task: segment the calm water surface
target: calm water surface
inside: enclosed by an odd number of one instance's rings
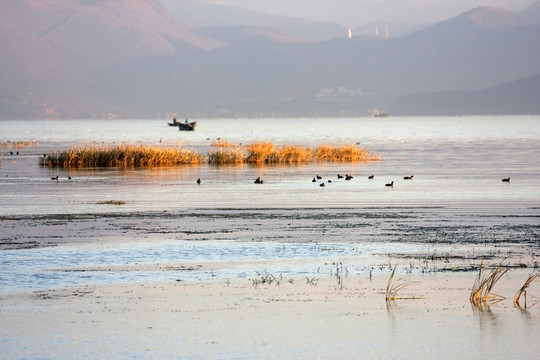
[[[0,170],[0,215],[134,211],[210,207],[329,207],[446,204],[489,207],[534,207],[540,198],[540,117],[536,116],[490,117],[315,119],[200,120],[196,132],[180,132],[166,125],[166,120],[0,121],[0,141],[38,140],[39,146],[19,149],[20,155],[9,156],[9,148],[2,148],[2,166]],[[48,151],[66,149],[79,144],[119,142],[180,145],[206,154],[212,142],[218,138],[240,144],[268,140],[278,144],[314,145],[323,144],[343,145],[357,143],[382,156],[383,161],[366,164],[312,164],[292,166],[193,166],[144,169],[50,169],[37,166],[38,156]],[[94,204],[109,200],[126,201],[129,205],[115,209]],[[317,174],[334,182],[323,189],[309,181]],[[352,182],[337,181],[337,173],[348,173],[355,177]],[[260,175],[265,181],[264,186],[255,186],[252,181]],[[384,183],[396,181],[394,189],[385,188]],[[511,177],[512,184],[501,183],[502,177]],[[403,176],[414,175],[415,181],[403,181]],[[52,182],[50,178],[58,174],[60,182]],[[200,187],[194,182],[198,177],[204,182]],[[375,180],[368,182],[367,175],[375,174]]]
[[[19,291],[108,283],[250,278],[266,271],[287,276],[329,274],[336,262],[343,262],[352,275],[365,277],[375,267],[388,262],[386,255],[442,254],[480,256],[484,250],[502,258],[510,248],[519,259],[536,260],[540,254],[540,116],[509,116],[501,117],[388,118],[330,119],[199,120],[196,132],[180,132],[166,125],[166,120],[0,121],[0,142],[39,140],[39,146],[0,148],[0,242],[24,245],[20,248],[0,250],[0,296]],[[361,325],[362,318],[342,317],[353,322],[338,332],[316,337],[321,350],[299,337],[269,349],[266,358],[315,358],[335,348],[337,355],[352,359],[365,352],[379,358],[431,358],[435,354],[443,360],[473,354],[480,358],[531,358],[538,353],[538,313],[533,309],[522,322],[519,314],[500,306],[499,323],[492,312],[480,313],[489,326],[478,322],[465,307],[456,315],[424,308],[366,315],[375,318],[368,332]],[[133,143],[179,145],[206,153],[217,138],[240,144],[268,140],[277,144],[314,145],[325,144],[360,144],[381,155],[383,161],[364,164],[307,164],[291,166],[190,166],[131,169],[56,169],[37,166],[41,154],[83,144]],[[220,353],[212,346],[175,341],[173,348],[162,347],[164,335],[152,340],[125,330],[125,338],[94,326],[100,333],[4,336],[0,340],[0,358],[72,358],[74,351],[94,359],[115,353],[118,358],[150,358],[144,343],[161,344],[151,357],[178,358],[258,358],[244,347],[219,345]],[[158,271],[159,264],[206,265],[192,271]],[[317,174],[332,182],[323,188],[310,180]],[[124,201],[125,205],[100,205],[96,203],[109,200]],[[56,246],[24,248],[34,242],[43,244],[49,241]],[[337,173],[354,175],[351,181],[337,180]],[[82,344],[96,338],[105,348]],[[263,186],[252,183],[259,176],[265,180]],[[449,331],[434,331],[434,323]],[[394,189],[383,186],[395,180]],[[414,181],[402,180],[414,174]],[[500,181],[511,176],[510,184]],[[49,178],[59,175],[59,182]]]

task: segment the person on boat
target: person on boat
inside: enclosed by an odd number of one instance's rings
[[[177,120],[175,116],[173,119],[173,123],[176,124],[177,122]]]

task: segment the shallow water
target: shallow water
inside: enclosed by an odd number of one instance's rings
[[[265,238],[279,249],[282,243],[330,242],[334,244],[369,243],[393,244],[396,249],[406,243],[500,244],[506,241],[525,244],[534,255],[538,251],[540,221],[540,116],[486,117],[324,119],[200,120],[196,132],[180,132],[160,120],[142,120],[0,121],[0,142],[38,140],[39,145],[15,149],[2,147],[0,175],[0,212],[3,245],[22,243],[21,247],[31,247],[32,242],[43,243],[48,237],[52,245],[56,239],[74,239],[78,242],[93,242],[96,237],[106,238],[123,251],[109,253],[109,248],[99,247],[92,253],[79,254],[62,248],[2,252],[2,284],[8,287],[49,286],[75,283],[79,281],[121,281],[171,276],[153,272],[116,277],[104,274],[56,273],[46,270],[74,263],[85,257],[103,265],[123,264],[127,258],[138,259],[139,254],[153,248],[156,241],[176,241],[173,246],[182,248],[178,241],[194,241],[193,232],[206,233],[202,240],[246,241],[250,250],[233,246],[224,260],[240,261],[266,252]],[[267,139],[277,144],[315,145],[327,143],[338,145],[358,143],[381,155],[384,160],[363,164],[327,164],[319,163],[285,166],[211,166],[207,165],[154,168],[58,169],[37,166],[41,153],[87,143],[136,143],[180,145],[206,153],[216,138],[240,144]],[[74,231],[76,219],[65,218],[67,214],[102,214],[103,218],[87,224],[85,230]],[[114,227],[125,220],[112,218],[107,224],[107,213],[133,214],[133,225]],[[249,216],[225,209],[267,209],[275,215],[263,212]],[[157,250],[157,258],[140,258],[140,262],[168,261],[167,251]],[[29,265],[20,278],[9,275],[21,261]],[[317,174],[332,182],[322,188],[310,180]],[[218,227],[212,231],[212,212],[224,215]],[[174,216],[195,209],[208,209],[207,213],[191,216]],[[346,209],[321,213],[314,217],[304,209]],[[173,216],[169,223],[158,220],[161,211]],[[336,178],[338,173],[354,175],[351,181]],[[123,201],[125,205],[97,204],[108,200]],[[214,249],[231,249],[230,243],[218,243]],[[259,175],[265,180],[263,186],[252,183]],[[310,262],[319,255],[306,253],[304,257]],[[196,259],[184,254],[178,258],[187,261]],[[414,175],[414,181],[401,180],[407,175]],[[511,183],[502,183],[501,178],[511,177]],[[308,271],[300,266],[291,273]],[[183,227],[190,231],[182,233],[174,229]],[[206,249],[207,244],[197,243],[197,248]],[[393,180],[394,188],[383,186]],[[39,280],[25,278],[33,273]],[[346,218],[337,214],[356,213]],[[139,228],[147,229],[142,239]],[[323,225],[317,217],[329,219]],[[8,151],[19,151],[19,155],[10,155]],[[60,181],[49,180],[58,174]],[[406,220],[395,215],[406,214]],[[290,217],[294,224],[284,223]],[[373,181],[366,177],[375,174]]]
[[[395,260],[400,258],[399,275],[423,276],[424,271],[436,274],[458,276],[475,275],[466,271],[483,259],[496,262],[511,254],[511,261],[531,267],[540,257],[540,116],[485,117],[330,119],[200,120],[196,132],[180,132],[166,125],[166,120],[0,121],[0,142],[38,140],[39,146],[0,149],[0,294],[4,300],[22,291],[39,292],[84,285],[163,281],[174,284],[195,281],[256,278],[266,273],[274,275],[332,277],[339,262],[354,279],[367,279],[370,273],[386,279]],[[0,357],[69,359],[76,353],[93,359],[113,355],[117,358],[327,358],[331,357],[356,358],[361,354],[371,358],[529,358],[538,352],[538,306],[522,312],[505,305],[478,314],[468,309],[467,292],[460,283],[461,294],[451,301],[441,300],[435,309],[428,300],[387,310],[377,301],[364,308],[355,305],[344,314],[325,304],[314,316],[295,316],[300,322],[272,324],[276,316],[260,317],[253,309],[252,316],[243,321],[244,314],[218,313],[228,319],[218,326],[201,314],[173,313],[169,303],[158,319],[149,302],[138,310],[136,302],[111,303],[113,321],[105,314],[96,326],[94,314],[111,311],[98,300],[88,303],[85,316],[71,298],[56,306],[60,316],[50,315],[48,299],[30,299],[22,310],[16,302],[0,310],[17,324],[20,317],[31,317],[32,329],[2,328]],[[364,164],[307,164],[291,166],[190,166],[134,169],[55,169],[38,167],[38,159],[43,153],[89,143],[135,143],[181,145],[205,153],[217,137],[235,143],[269,140],[277,144],[313,145],[358,143],[382,155],[383,161]],[[515,290],[530,269],[521,269],[518,276],[510,275],[508,287]],[[310,181],[317,174],[333,181],[323,188]],[[66,325],[63,317],[69,305],[73,324]],[[338,180],[337,173],[354,175],[352,181]],[[126,205],[99,205],[108,200],[124,201]],[[58,333],[49,333],[49,322],[57,322]],[[264,179],[263,186],[252,183],[258,175]],[[439,260],[428,264],[423,260],[435,255]],[[394,179],[394,189],[383,186]],[[402,178],[414,174],[413,182]],[[500,181],[511,176],[510,184]],[[58,174],[60,181],[49,180]]]

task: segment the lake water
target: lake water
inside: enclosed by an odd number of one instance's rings
[[[2,148],[0,175],[0,215],[75,213],[121,211],[138,211],[195,208],[328,207],[450,205],[496,208],[509,207],[520,209],[538,206],[540,198],[540,117],[536,116],[490,117],[315,119],[200,120],[196,132],[180,132],[166,125],[166,120],[146,120],[0,121],[0,141],[38,140],[39,146],[19,149],[20,155],[9,156],[9,148]],[[364,164],[327,164],[323,163],[289,166],[188,166],[141,169],[55,169],[38,167],[38,157],[43,153],[88,143],[179,144],[206,154],[211,143],[218,138],[238,144],[267,140],[280,144],[311,145],[327,144],[340,145],[357,143],[382,156],[383,161]],[[97,201],[123,200],[129,205],[115,209],[96,205]],[[322,189],[310,181],[318,174],[334,182]],[[337,173],[354,175],[353,182],[337,181]],[[255,186],[252,181],[259,176],[264,179],[264,186]],[[396,181],[394,189],[385,188],[384,183]],[[414,182],[403,181],[403,176],[414,175]],[[502,183],[501,178],[511,177],[511,184]],[[60,182],[52,182],[50,178],[59,175]],[[194,182],[200,177],[203,183],[200,187]],[[373,181],[366,178],[371,174],[376,175]]]
[[[257,260],[270,260],[266,246],[296,246],[309,265],[290,270],[291,274],[309,271],[317,266],[311,260],[321,258],[318,248],[310,248],[309,242],[337,244],[341,241],[349,252],[367,242],[380,244],[363,251],[364,255],[395,251],[405,243],[415,251],[426,250],[426,244],[449,243],[465,244],[519,242],[538,250],[540,226],[540,116],[506,116],[502,117],[385,118],[324,119],[200,120],[196,132],[180,132],[162,120],[0,121],[0,142],[36,140],[40,145],[14,149],[8,146],[2,148],[0,175],[0,214],[4,243],[62,239],[92,242],[94,237],[112,239],[112,247],[128,246],[117,251],[104,246],[77,252],[63,246],[52,248],[1,252],[0,282],[4,288],[72,284],[82,280],[114,282],[126,278],[125,273],[116,277],[96,272],[92,275],[69,273],[55,274],[49,270],[70,263],[78,266],[125,263],[125,251],[140,263],[163,261],[200,261],[204,259],[183,252],[178,240],[198,241],[201,254],[212,254],[224,250],[227,254],[223,261],[244,261],[246,254]],[[206,153],[217,138],[238,144],[269,140],[277,144],[311,145],[328,144],[359,144],[382,156],[382,161],[368,163],[280,165],[272,166],[212,166],[208,165],[148,168],[66,169],[39,167],[38,158],[44,153],[90,143],[118,143],[178,145]],[[98,220],[78,220],[84,230],[64,225],[65,215],[84,217],[84,214],[97,214]],[[133,224],[117,229],[122,214],[137,214]],[[171,276],[148,271],[142,274],[130,274],[127,279],[164,277]],[[310,180],[317,175],[333,182],[322,188]],[[354,175],[353,181],[337,180],[337,173]],[[97,204],[109,200],[126,202],[121,206]],[[339,253],[323,255],[334,261],[345,255]],[[223,269],[221,276],[246,276]],[[246,215],[241,209],[258,209],[259,213]],[[222,215],[216,226],[211,214],[216,212]],[[252,183],[259,176],[265,180],[263,186]],[[140,237],[141,225],[147,223],[143,241]],[[231,242],[242,241],[245,247],[232,246]],[[395,180],[393,189],[384,185]],[[414,181],[402,180],[414,174]],[[501,182],[506,177],[512,178],[510,183]],[[59,181],[49,180],[58,174]],[[207,240],[223,240],[211,244]]]
[[[511,262],[528,266],[508,277],[507,288],[516,289],[540,257],[540,116],[479,117],[292,119],[201,119],[195,132],[180,132],[160,120],[0,121],[0,142],[38,140],[39,146],[0,149],[0,301],[25,290],[37,294],[25,303],[31,316],[46,320],[49,303],[35,298],[50,290],[97,284],[180,282],[256,278],[265,273],[285,276],[331,277],[337,263],[343,264],[352,281],[374,277],[387,278],[396,259],[404,259],[397,273],[422,277],[425,272],[460,276],[460,298],[431,311],[429,298],[422,307],[413,302],[400,312],[354,309],[369,312],[368,332],[357,323],[359,318],[340,315],[332,326],[312,339],[305,335],[306,330],[320,328],[321,313],[283,342],[268,347],[268,357],[285,358],[296,351],[294,358],[324,357],[333,349],[346,358],[356,358],[360,352],[384,358],[455,358],[459,352],[493,358],[531,358],[538,353],[538,306],[519,313],[506,305],[479,314],[490,319],[490,326],[479,325],[468,306],[467,289],[475,275],[468,271],[484,257],[492,263],[512,254]],[[187,166],[152,168],[65,169],[39,167],[38,160],[42,154],[83,144],[138,143],[183,146],[206,154],[217,138],[239,144],[268,140],[279,145],[359,144],[382,156],[382,161],[367,163],[281,165],[273,166]],[[232,340],[225,356],[215,352],[215,347],[225,349],[226,345],[209,345],[206,333],[218,329],[210,318],[201,339],[195,339],[188,324],[163,326],[164,333],[152,340],[143,332],[113,324],[108,327],[96,325],[92,314],[76,325],[60,325],[58,333],[50,334],[43,320],[43,332],[2,328],[0,357],[71,359],[74,351],[89,357],[150,358],[146,346],[155,348],[152,354],[178,358],[260,358]],[[8,307],[0,309],[15,323],[28,312],[13,299]],[[403,343],[398,338],[357,340],[373,331],[377,334],[404,334]],[[180,338],[172,341],[169,348],[161,346],[173,327]],[[298,346],[311,339],[322,348],[303,350]],[[311,181],[317,174],[332,182],[323,187]],[[286,324],[273,324],[268,330],[278,334]],[[352,180],[337,179],[337,173],[354,175]],[[124,205],[97,204],[109,200],[122,201]],[[97,299],[95,311],[102,311],[101,299]],[[261,186],[253,183],[258,176],[265,180]],[[134,320],[135,327],[151,329]],[[95,346],[111,341],[110,348]],[[451,332],[438,332],[434,324]],[[384,185],[395,180],[393,189]],[[402,180],[414,174],[414,181]],[[510,184],[500,181],[510,176]],[[494,322],[495,314],[504,321]]]

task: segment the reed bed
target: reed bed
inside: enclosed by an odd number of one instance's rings
[[[143,145],[118,144],[109,146],[97,145],[87,145],[75,147],[64,151],[55,151],[41,158],[39,165],[53,167],[112,167],[165,166],[207,163],[213,165],[237,164],[241,163],[254,164],[290,164],[320,161],[335,162],[363,162],[380,160],[379,156],[371,154],[368,150],[351,145],[337,147],[328,145],[322,145],[314,149],[309,147],[293,145],[277,146],[270,142],[255,142],[246,146],[237,146],[221,139],[213,143],[206,157],[194,151],[178,147]]]
[[[217,139],[210,145],[213,147],[236,147],[238,146],[234,144],[222,139]]]
[[[93,146],[75,147],[68,150],[59,152],[55,151],[47,155],[40,159],[40,164],[44,166],[55,167],[125,167],[178,165],[191,164],[200,164],[204,158],[197,152],[180,148],[163,148],[155,146],[136,145],[138,146],[121,144],[112,146]]]
[[[496,284],[509,269],[502,269],[502,264],[507,259],[503,259],[495,268],[488,270],[483,264],[483,258],[480,265],[479,271],[471,290],[470,302],[478,307],[481,307],[490,303],[498,302],[504,299],[503,296],[493,293],[493,289]]]
[[[0,148],[3,147],[22,148],[29,146],[39,146],[39,141],[33,140],[29,141],[10,141],[0,142]]]
[[[232,148],[220,148],[216,150],[210,150],[207,159],[208,163],[212,165],[218,165],[235,164],[244,163],[245,159],[245,153],[243,149],[238,147]]]

